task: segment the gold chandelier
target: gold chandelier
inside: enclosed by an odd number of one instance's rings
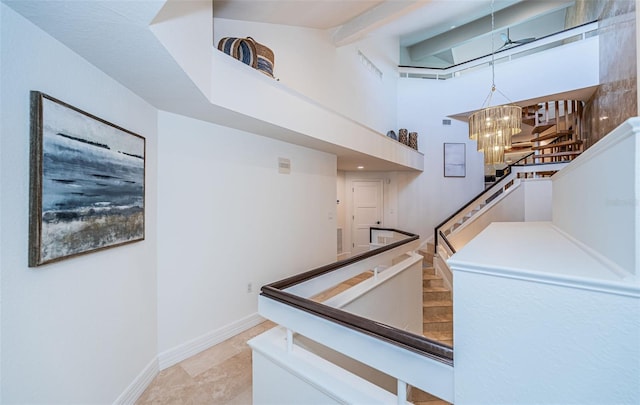
[[[495,65],[493,35],[495,29],[494,18],[493,0],[491,4],[492,38],[492,52],[491,56],[492,78],[492,86],[489,94],[483,104],[481,109],[474,113],[469,118],[469,138],[477,141],[477,151],[484,153],[484,159],[485,165],[492,165],[503,163],[505,150],[510,149],[512,144],[512,136],[521,132],[522,112],[521,107],[514,104],[501,92],[496,88],[495,81]],[[494,91],[498,91],[510,103],[491,107],[491,101]]]
[[[512,136],[521,132],[521,128],[522,112],[521,107],[514,105],[501,105],[497,106],[484,108],[471,115],[469,119],[469,138],[477,141],[477,150],[484,153],[484,157],[485,165],[492,165],[504,162],[504,152],[512,147]]]

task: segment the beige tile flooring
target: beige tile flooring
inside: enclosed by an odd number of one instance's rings
[[[208,404],[223,405],[248,405],[252,403],[252,376],[251,351],[246,342],[253,337],[275,326],[272,322],[266,321],[202,352],[160,372],[135,404],[141,405],[156,404],[204,405]]]
[[[137,405],[184,405],[248,405],[252,404],[252,374],[251,351],[246,342],[252,338],[275,326],[272,322],[266,321],[173,366],[160,372],[150,385],[136,402]],[[368,271],[328,289],[312,298],[319,303],[372,276],[374,272]]]

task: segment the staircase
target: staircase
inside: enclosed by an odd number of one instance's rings
[[[533,126],[531,142],[531,150],[535,152],[534,163],[545,163],[572,160],[583,152],[583,143],[581,131],[582,101],[572,100],[557,100],[550,102],[545,102],[523,108],[523,124]]]
[[[423,335],[428,338],[448,345],[453,347],[453,308],[451,291],[445,287],[442,277],[436,274],[433,262],[435,248],[432,243],[428,243],[425,249],[420,250],[419,253],[424,257],[423,262]],[[411,388],[408,394],[409,401],[416,405],[448,405],[449,403],[416,388]]]
[[[445,287],[443,279],[436,272],[433,263],[435,247],[432,243],[428,243],[425,249],[419,251],[423,258],[423,335],[428,338],[448,345],[453,347],[453,309],[451,291]],[[374,276],[373,270],[368,270],[347,280],[341,282],[309,298],[317,302],[323,302],[352,287]],[[407,400],[415,405],[450,405],[450,403],[414,387],[408,386]]]
[[[428,243],[426,249],[419,252],[424,257],[423,264],[423,335],[428,338],[448,345],[453,347],[453,308],[451,291],[445,286],[442,277],[436,273],[433,263],[434,252],[435,250],[433,243]]]
[[[486,204],[491,201],[487,198],[487,202],[480,203],[475,207],[467,214],[458,221],[456,222],[450,227],[444,229],[444,235],[448,236],[470,219],[479,211],[486,206]],[[423,262],[423,267],[426,265],[427,268],[433,268],[433,259],[434,253],[429,253],[435,251],[434,245],[431,243],[427,243],[427,250],[421,250],[420,253],[425,258]]]

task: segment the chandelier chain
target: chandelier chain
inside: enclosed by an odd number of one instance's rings
[[[495,37],[495,0],[491,0],[491,58],[492,84],[491,88],[489,93],[483,102],[482,107],[490,107],[491,105],[493,94],[497,91],[500,95],[506,99],[509,104],[514,104],[512,100],[502,92],[498,89],[495,83]]]
[[[491,55],[492,77],[492,92],[496,89],[495,83],[495,54],[494,35],[495,29],[494,6],[494,0],[492,0],[491,3]]]
[[[494,4],[495,0],[491,0],[491,60],[492,82],[491,90],[481,109],[470,115],[469,120],[469,138],[476,141],[478,151],[483,153],[485,165],[503,164],[505,151],[511,149],[512,143],[512,136],[521,132],[522,108],[514,104],[510,99],[496,87],[495,80],[495,11]],[[492,96],[496,91],[510,103],[491,107]]]

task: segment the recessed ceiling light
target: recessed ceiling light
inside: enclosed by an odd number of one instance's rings
[[[454,25],[453,25],[449,28],[452,29],[454,29],[458,26]]]
[[[365,168],[363,167],[365,166],[358,166],[357,169],[361,169],[360,170]]]

